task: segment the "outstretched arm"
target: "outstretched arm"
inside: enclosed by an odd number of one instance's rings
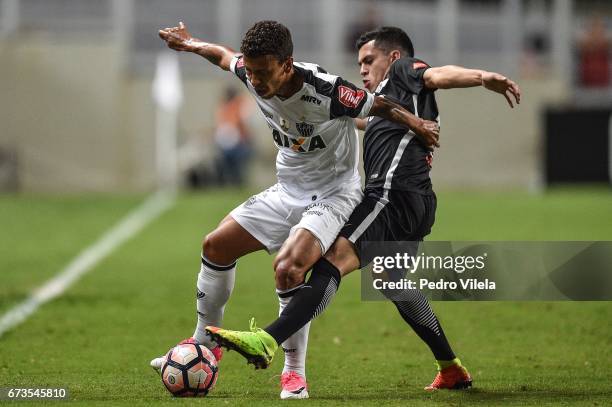
[[[368,115],[371,116],[377,116],[402,125],[411,129],[422,141],[428,147],[439,147],[439,127],[436,122],[425,120],[414,115],[400,105],[389,100],[381,96],[376,96],[373,104]]]
[[[474,69],[469,69],[457,66],[449,65],[440,67],[433,67],[426,70],[423,75],[423,79],[426,87],[432,89],[446,89],[482,86],[492,91],[503,95],[511,107],[514,107],[513,100],[518,104],[520,103],[521,92],[519,86],[513,81],[498,73]]]
[[[193,37],[188,31],[183,22],[180,22],[178,27],[166,28],[158,31],[160,38],[166,42],[169,48],[179,51],[191,52],[199,55],[205,58],[212,63],[229,72],[232,58],[237,54],[234,50],[220,45],[205,42]]]

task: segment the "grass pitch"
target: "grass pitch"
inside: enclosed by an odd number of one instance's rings
[[[249,196],[244,191],[217,191],[180,197],[175,207],[114,253],[57,300],[45,305],[22,325],[0,338],[0,387],[67,387],[71,394],[69,401],[54,401],[50,404],[101,405],[260,405],[287,404],[278,400],[278,375],[283,364],[280,353],[269,370],[254,372],[237,354],[229,352],[221,363],[217,388],[204,400],[173,400],[147,362],[192,333],[195,319],[194,288],[199,265],[200,240],[229,210]],[[612,401],[612,303],[542,302],[520,303],[496,302],[438,302],[433,305],[455,350],[474,376],[474,388],[468,391],[427,393],[421,389],[435,376],[432,355],[389,304],[360,301],[359,278],[356,273],[344,280],[332,306],[312,324],[307,370],[312,399],[300,402],[312,405],[521,405],[610,405]],[[139,201],[138,197],[32,197],[10,196],[0,198],[0,314],[8,309],[59,270]],[[439,193],[438,218],[430,239],[447,240],[612,240],[612,196],[608,189],[596,190],[560,190],[539,196],[516,193]],[[246,329],[250,315],[264,325],[277,315],[270,255],[259,252],[240,260],[235,291],[226,309],[225,326]]]

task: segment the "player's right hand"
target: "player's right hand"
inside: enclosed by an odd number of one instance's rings
[[[440,147],[439,140],[439,136],[440,128],[438,123],[433,121],[425,120],[421,120],[419,126],[413,130],[417,136],[427,147],[432,148]]]
[[[166,28],[159,30],[159,34],[160,38],[167,42],[168,47],[177,51],[191,51],[193,38],[189,32],[188,32],[187,28],[183,22],[179,22],[179,26],[175,27]]]
[[[520,104],[521,95],[521,91],[519,87],[515,82],[500,74],[495,72],[488,72],[484,71],[482,75],[482,84],[485,88],[497,93],[502,94],[512,109],[514,106],[512,98],[516,104]]]

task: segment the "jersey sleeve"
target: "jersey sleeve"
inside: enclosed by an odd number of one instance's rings
[[[334,85],[331,97],[330,114],[331,119],[344,116],[356,118],[363,118],[367,117],[374,101],[374,95],[339,77],[338,77]]]
[[[418,59],[412,58],[401,58],[393,63],[390,73],[390,78],[408,91],[414,94],[419,94],[425,87],[423,76],[426,70],[430,68],[428,64]]]
[[[244,66],[243,55],[235,55],[232,59],[230,63],[230,69],[246,86],[247,80],[246,70]]]

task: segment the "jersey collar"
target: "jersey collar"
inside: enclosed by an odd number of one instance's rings
[[[302,96],[306,87],[306,82],[304,79],[302,82],[302,87],[287,99],[283,99],[275,95],[273,98],[278,102],[282,104],[287,104],[291,103]],[[302,68],[299,67],[294,64],[293,66],[295,71],[299,73],[302,77],[303,78],[305,77],[305,73]]]

